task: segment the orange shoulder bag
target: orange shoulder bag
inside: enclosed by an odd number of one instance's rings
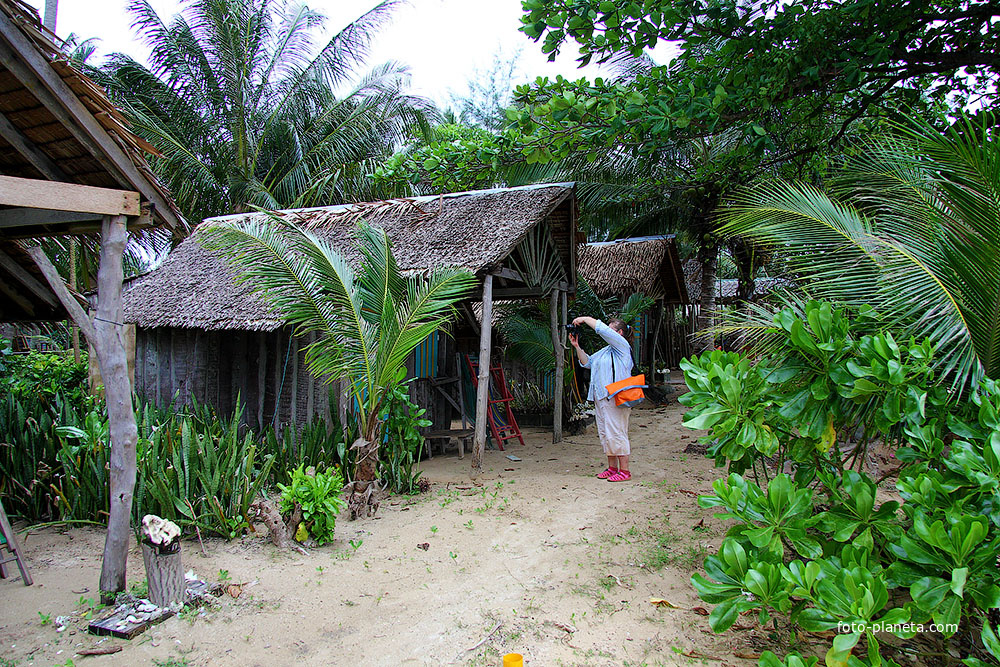
[[[615,381],[605,386],[610,396],[614,398],[615,405],[619,407],[631,407],[640,403],[645,399],[643,389],[647,387],[643,373]],[[612,349],[613,380],[616,376],[616,366],[614,362],[614,352]]]

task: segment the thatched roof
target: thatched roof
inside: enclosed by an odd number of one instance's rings
[[[532,228],[547,220],[555,246],[568,276],[575,276],[575,202],[572,183],[563,183],[458,193],[388,201],[286,211],[278,213],[313,231],[350,259],[357,259],[356,238],[357,223],[361,219],[388,232],[399,268],[407,273],[438,267],[464,268],[482,276],[500,266]],[[174,249],[158,269],[134,281],[125,291],[125,319],[144,328],[168,327],[213,330],[275,330],[283,325],[247,283],[237,283],[225,259],[200,245],[202,230],[220,222],[258,218],[264,214],[255,213],[207,220],[193,235]]]
[[[144,201],[152,204],[152,224],[179,228],[184,225],[182,218],[167,190],[154,175],[145,158],[145,153],[156,154],[155,148],[131,132],[123,115],[108,99],[103,89],[70,64],[67,56],[56,44],[58,38],[41,26],[36,10],[19,0],[0,0],[0,118],[8,121],[0,133],[0,174],[140,192]],[[18,228],[20,238],[67,233],[57,225],[38,225],[38,229],[25,227]],[[22,140],[36,153],[33,157],[26,155]],[[61,177],[52,178],[55,170]]]
[[[611,296],[625,297],[636,292],[670,303],[689,303],[687,287],[684,281],[681,264],[673,235],[624,239],[608,242],[581,244],[579,251],[579,274],[602,299]]]
[[[0,205],[0,318],[6,321],[65,320],[65,310],[17,240],[69,234],[88,234],[101,230],[101,215],[86,212],[88,202],[66,202],[65,192],[80,193],[77,187],[57,189],[55,183],[111,189],[110,197],[138,192],[142,215],[129,218],[129,229],[164,225],[178,230],[185,225],[172,199],[148,166],[143,152],[155,153],[154,149],[127,129],[123,115],[108,100],[104,91],[71,65],[56,43],[59,39],[42,27],[34,9],[19,0],[0,0],[0,173],[7,179],[5,195],[19,188],[60,193],[45,201],[45,208],[31,207],[42,200],[4,199],[8,205],[17,200],[18,206]],[[54,210],[52,198],[69,210]]]

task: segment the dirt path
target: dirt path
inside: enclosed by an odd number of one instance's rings
[[[695,494],[708,492],[716,473],[706,458],[683,451],[696,440],[680,423],[679,405],[633,411],[633,481],[615,484],[596,479],[601,454],[594,429],[552,446],[550,432],[528,432],[525,446],[486,452],[485,473],[474,482],[469,477],[469,457],[438,456],[423,465],[432,490],[420,497],[388,499],[374,519],[338,522],[336,543],[301,554],[280,551],[259,537],[232,542],[206,541],[204,557],[196,540],[184,542],[184,566],[205,579],[245,584],[238,598],[225,595],[201,613],[184,612],[130,641],[100,639],[86,633],[82,613],[97,593],[103,532],[89,529],[47,530],[27,536],[25,544],[36,585],[27,589],[18,581],[0,581],[0,656],[19,665],[141,665],[498,665],[504,652],[522,652],[526,665],[757,665],[737,655],[753,653],[753,631],[722,637],[712,635],[688,579],[706,554],[718,546],[723,529],[709,511],[698,509]],[[122,653],[82,659],[75,650],[97,646],[124,645]],[[134,548],[129,558],[129,582],[143,580],[141,555]],[[61,634],[51,622],[62,614],[75,617]],[[650,597],[666,599],[677,608],[650,604]],[[523,460],[514,463],[504,457],[511,452]]]

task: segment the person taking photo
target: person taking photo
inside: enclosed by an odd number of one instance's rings
[[[606,389],[607,385],[629,376],[633,367],[630,339],[631,333],[630,327],[621,319],[610,319],[607,324],[593,317],[581,316],[573,319],[572,324],[577,326],[588,325],[608,344],[590,356],[579,346],[579,332],[569,332],[568,337],[575,350],[581,367],[590,368],[591,374],[587,399],[595,404],[595,419],[600,441],[608,463],[606,469],[597,474],[598,478],[613,482],[622,482],[632,479],[629,467],[630,447],[628,431],[631,408],[617,405]]]

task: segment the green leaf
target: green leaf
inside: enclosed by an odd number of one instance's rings
[[[743,598],[737,597],[721,603],[714,608],[709,616],[709,625],[713,632],[720,633],[726,631],[734,624],[738,617],[739,613],[739,609],[738,605]]]
[[[848,658],[852,650],[860,640],[861,634],[856,632],[847,634],[839,634],[834,638],[833,643],[826,655],[826,661],[827,667],[848,667]]]
[[[932,611],[943,601],[951,586],[951,583],[939,577],[923,577],[912,585],[910,589],[911,596],[918,606],[925,611]]]

